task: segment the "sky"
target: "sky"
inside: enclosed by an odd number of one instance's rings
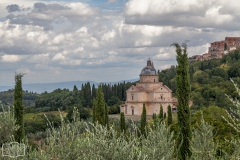
[[[174,47],[170,45],[176,42],[180,44],[188,40],[188,56],[206,53],[211,42],[224,40],[226,36],[240,36],[240,3],[236,0],[121,0],[44,0],[40,1],[36,0],[0,0],[0,86],[9,85],[14,85],[14,77],[15,73],[24,73],[23,83],[47,83],[54,82],[75,81],[79,80],[84,81],[89,80],[99,82],[111,82],[138,78],[142,68],[146,66],[146,61],[150,58],[153,62],[156,69],[161,70],[168,68],[172,65],[176,65],[176,55]]]

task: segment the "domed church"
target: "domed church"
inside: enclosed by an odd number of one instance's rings
[[[153,113],[159,114],[160,110],[160,105],[164,106],[163,107],[163,111],[167,113],[167,109],[168,105],[170,105],[172,109],[172,111],[176,111],[177,99],[173,97],[172,96],[172,90],[168,88],[168,87],[158,80],[158,75],[156,69],[154,68],[153,61],[152,63],[150,59],[147,62],[147,66],[143,68],[140,74],[140,81],[136,83],[136,85],[137,86],[133,85],[126,91],[126,100],[124,105],[120,106],[120,111],[124,113],[126,115],[141,115],[142,113],[143,103],[145,103],[147,115],[153,115]]]

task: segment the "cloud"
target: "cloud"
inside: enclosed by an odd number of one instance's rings
[[[20,60],[19,56],[15,55],[3,55],[2,57],[2,61],[5,62],[10,62],[10,63],[19,61]]]
[[[98,9],[90,6],[88,4],[80,3],[81,2],[74,3],[70,3],[65,5],[55,4],[47,4],[39,2],[40,3],[35,3],[31,10],[25,14],[17,14],[19,15],[10,14],[6,17],[10,20],[11,25],[12,24],[30,25],[42,27],[46,30],[50,30],[54,29],[53,26],[54,23],[59,24],[65,23],[80,24],[85,24],[91,22],[94,18],[93,16],[97,14],[98,13]]]
[[[124,11],[98,8],[85,3],[46,3],[34,3],[29,11],[11,12],[4,20],[0,21],[0,62],[0,74],[9,75],[9,73],[19,69],[28,71],[29,83],[40,82],[76,80],[115,81],[123,79],[130,79],[137,78],[141,70],[146,64],[146,60],[150,57],[154,62],[156,69],[164,69],[176,64],[175,49],[169,46],[175,42],[181,43],[189,39],[188,50],[189,56],[206,53],[210,42],[224,39],[227,36],[239,36],[239,29],[235,29],[240,21],[232,22],[239,17],[239,12],[235,6],[235,2],[231,3],[226,7],[222,1],[217,1],[209,0],[208,2],[197,0],[190,1],[183,0],[181,4],[177,1],[159,1],[149,0],[141,1],[129,0],[125,6]],[[213,24],[209,24],[208,20],[212,20]],[[223,25],[224,22],[228,22],[227,25]],[[24,6],[22,3],[17,5]]]
[[[238,30],[240,26],[240,12],[238,8],[238,2],[233,0],[228,1],[222,0],[207,0],[209,1],[201,0],[185,0],[181,1],[173,0],[166,1],[162,0],[131,0],[126,3],[125,10],[125,22],[129,24],[150,25],[181,27],[209,28],[212,28],[224,30]]]
[[[11,11],[12,12],[21,11],[20,7],[16,4],[12,4],[10,6],[9,4],[6,8],[10,14]]]

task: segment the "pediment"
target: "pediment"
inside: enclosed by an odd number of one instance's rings
[[[166,86],[162,86],[154,90],[156,92],[166,92],[164,93],[169,92],[171,93],[173,91],[171,90]]]
[[[136,86],[132,85],[129,89],[126,90],[126,92],[132,92],[139,91],[139,90]]]

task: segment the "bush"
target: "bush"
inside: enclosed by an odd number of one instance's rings
[[[3,143],[10,141],[11,137],[12,138],[14,131],[18,129],[17,125],[16,127],[15,125],[15,121],[14,116],[10,110],[10,106],[7,111],[2,107],[3,112],[0,112],[0,145],[1,147]]]

